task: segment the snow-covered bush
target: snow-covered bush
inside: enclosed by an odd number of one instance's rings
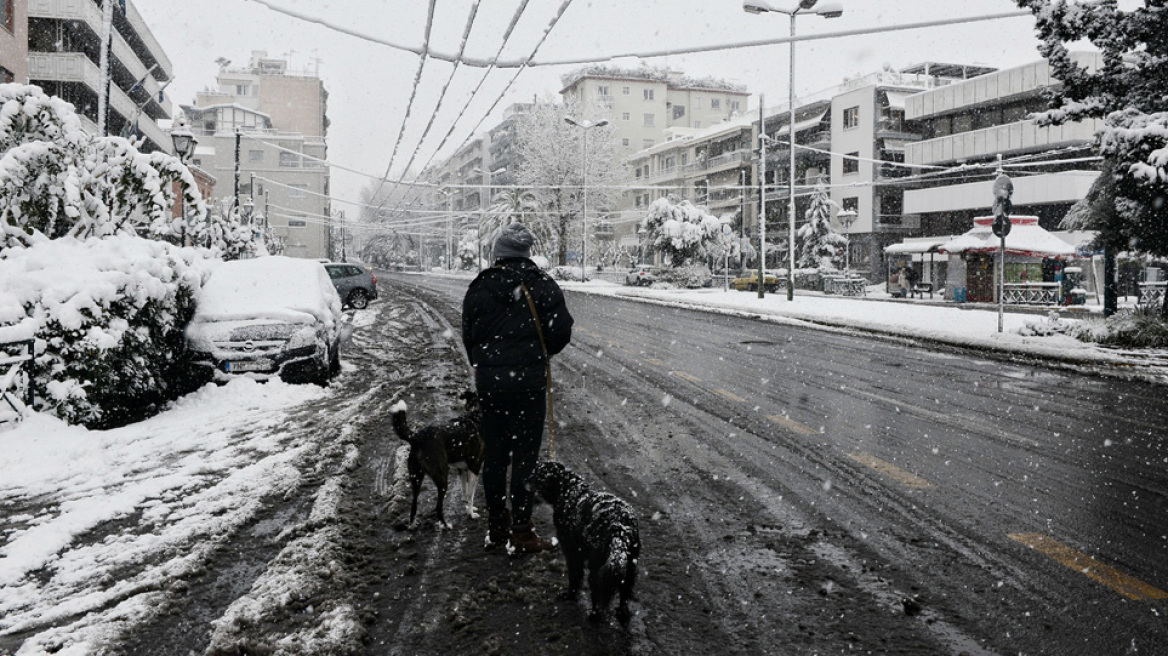
[[[1045,318],[1037,320],[1026,320],[1024,327],[1018,330],[1018,333],[1023,336],[1038,336],[1042,337],[1060,334],[1069,334],[1076,330],[1077,322],[1066,321],[1061,318],[1058,312],[1052,310]]]
[[[551,268],[548,272],[554,280],[571,281],[585,281],[592,278],[589,278],[579,265],[574,266],[556,266]]]
[[[80,240],[76,238],[42,239],[27,248],[9,248],[0,253],[0,337],[35,337],[34,409],[54,414],[67,421],[101,428],[142,418],[184,390],[180,367],[184,328],[193,312],[194,297],[200,286],[201,272],[214,264],[205,251],[174,246],[164,242],[120,234],[101,239]]]
[[[180,188],[192,225],[186,226],[188,234],[203,226],[206,209],[192,174],[178,159],[163,153],[140,153],[131,141],[118,137],[95,137],[85,132],[71,104],[45,93],[37,86],[0,83],[0,208],[0,249],[28,245],[41,238],[76,237],[98,237],[124,232],[177,242],[184,232],[183,220],[173,216],[176,182]]]
[[[656,268],[653,272],[655,283],[667,283],[677,287],[690,289],[704,287],[710,285],[712,280],[712,275],[708,267],[704,264],[689,264],[675,267]]]
[[[1160,308],[1144,306],[1130,311],[1122,311],[1105,319],[1092,318],[1081,322],[1069,333],[1081,341],[1123,348],[1168,348],[1168,325],[1159,316]]]
[[[651,204],[641,223],[641,228],[645,231],[650,249],[664,254],[675,268],[696,259],[714,255],[721,256],[721,237],[722,223],[702,206],[696,206],[685,200],[669,197],[658,199]]]

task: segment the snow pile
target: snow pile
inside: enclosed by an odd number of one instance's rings
[[[176,371],[172,370],[182,351],[182,331],[193,311],[193,297],[199,287],[202,271],[212,265],[197,250],[127,235],[84,241],[69,237],[39,241],[29,248],[9,248],[0,253],[0,341],[36,337],[35,409],[47,411],[70,422],[97,425],[130,418],[126,413],[141,413],[144,407],[159,404],[174,396]]]
[[[0,634],[31,633],[20,653],[104,653],[123,627],[135,625],[160,609],[167,590],[181,579],[196,574],[226,538],[251,523],[267,496],[294,492],[302,483],[304,464],[318,459],[320,443],[281,431],[286,411],[324,395],[322,388],[238,379],[220,387],[211,385],[181,399],[173,408],[152,419],[110,431],[92,431],[37,413],[4,435],[5,448],[0,451],[0,503],[9,530],[0,538]]]

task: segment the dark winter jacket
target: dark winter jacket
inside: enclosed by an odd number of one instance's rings
[[[471,283],[464,299],[462,317],[463,342],[475,372],[477,389],[481,392],[497,390],[539,389],[545,386],[545,359],[530,308],[520,285],[525,283],[535,303],[549,356],[559,353],[570,342],[573,319],[566,306],[562,291],[553,279],[528,258],[502,258],[490,268],[483,270]]]

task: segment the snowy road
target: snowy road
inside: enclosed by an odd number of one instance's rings
[[[884,645],[924,653],[1120,653],[1133,647],[1153,654],[1168,647],[1162,616],[1168,583],[1164,428],[1168,423],[1162,388],[935,350],[903,340],[878,340],[837,331],[800,328],[570,293],[577,329],[572,346],[560,359],[560,458],[633,501],[661,541],[645,551],[648,576],[641,592],[647,651],[666,649],[663,637],[677,632],[719,637],[710,644],[742,644],[742,653],[833,653]],[[676,598],[701,599],[708,622],[667,623],[653,611],[678,610]],[[920,614],[908,619],[901,601],[908,596],[921,604]],[[458,299],[462,285],[428,281]]]
[[[1165,495],[1162,388],[1096,378],[834,330],[812,329],[568,292],[577,327],[573,343],[555,362],[558,460],[631,502],[641,519],[644,548],[632,626],[590,625],[585,604],[558,600],[566,576],[558,553],[514,561],[481,548],[486,521],[466,518],[457,489],[447,499],[451,530],[403,527],[409,508],[401,473],[405,450],[390,430],[387,408],[405,398],[415,424],[453,414],[457,394],[469,380],[456,325],[465,282],[380,274],[382,298],[354,318],[359,328],[344,355],[344,372],[329,389],[270,387],[296,401],[254,413],[254,423],[215,409],[233,407],[224,400],[190,403],[132,430],[100,436],[105,462],[124,450],[130,477],[107,475],[98,489],[122,499],[132,484],[153,489],[133,510],[84,530],[16,587],[0,588],[0,602],[19,612],[0,619],[0,653],[237,654],[886,654],[1099,654],[1168,652]],[[69,505],[44,493],[5,502],[22,514],[5,525],[11,545]],[[197,463],[192,483],[169,465],[153,472],[131,462],[146,444],[160,451],[181,432],[211,435],[156,463]],[[202,395],[266,394],[264,386],[204,389]],[[258,468],[279,472],[235,488]],[[535,520],[550,532],[550,512],[541,507]],[[427,483],[420,508],[433,508],[433,488]]]

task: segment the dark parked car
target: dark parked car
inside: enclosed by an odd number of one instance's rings
[[[186,331],[187,346],[195,379],[225,381],[238,376],[266,379],[278,376],[287,382],[315,382],[324,384],[341,369],[339,356],[343,317],[340,298],[321,264],[313,261],[279,256],[224,262],[213,271],[199,292],[195,314]]]
[[[360,265],[351,263],[330,263],[324,265],[344,305],[357,309],[365,309],[368,305],[369,301],[377,298],[376,278],[372,270]]]

